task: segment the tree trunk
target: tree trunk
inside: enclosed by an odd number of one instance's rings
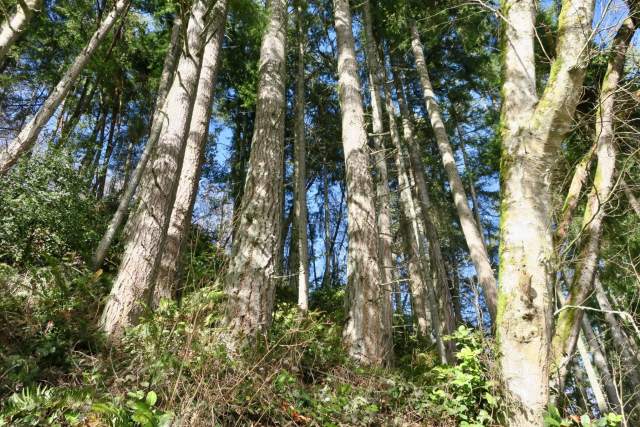
[[[393,271],[393,263],[392,254],[393,238],[391,230],[390,209],[390,194],[388,180],[386,149],[383,136],[384,129],[383,106],[381,96],[382,87],[384,80],[384,73],[380,60],[373,32],[371,11],[369,1],[365,0],[362,6],[364,13],[364,35],[371,101],[372,117],[373,145],[375,152],[373,159],[375,164],[376,182],[377,221],[379,237],[379,249],[380,253],[378,258],[383,286],[382,303],[385,338],[388,342],[384,345],[392,349],[392,318],[391,295]]]
[[[549,353],[552,324],[553,279],[548,264],[553,256],[551,197],[551,170],[562,140],[569,130],[584,78],[593,9],[593,0],[563,0],[560,15],[555,59],[551,66],[550,75],[540,100],[537,95],[534,50],[535,13],[536,9],[534,0],[506,0],[503,4],[503,13],[508,24],[504,26],[503,85],[503,98],[501,128],[502,145],[501,166],[501,203],[499,289],[496,331],[501,356],[500,365],[507,391],[515,401],[509,421],[510,426],[541,426],[543,413],[548,401]]]
[[[414,130],[404,92],[404,83],[401,75],[399,84],[396,80],[396,91],[402,119],[404,138],[408,149],[411,171],[415,185],[419,209],[425,234],[429,245],[429,255],[431,259],[431,269],[435,277],[439,296],[439,306],[442,307],[443,315],[440,319],[442,326],[442,335],[450,334],[454,330],[450,291],[437,229],[430,216],[431,203],[420,153],[414,137]],[[454,350],[452,341],[447,347],[447,361],[454,362],[453,350]]]
[[[21,155],[30,150],[36,142],[41,130],[51,118],[62,101],[66,96],[98,47],[118,19],[127,11],[131,0],[118,0],[114,8],[102,22],[87,44],[74,61],[37,113],[30,121],[0,154],[0,174],[4,174],[17,162]]]
[[[298,252],[297,274],[298,292],[298,306],[302,312],[308,311],[308,294],[309,290],[308,269],[307,214],[306,185],[306,144],[304,131],[305,105],[305,78],[304,59],[306,39],[306,27],[303,21],[306,11],[306,4],[305,0],[299,0],[297,6],[297,29],[298,37],[295,100],[295,124],[294,161],[295,183],[295,202],[296,233]]]
[[[625,334],[614,314],[604,289],[597,275],[594,279],[595,294],[599,305],[603,311],[603,315],[609,329],[615,347],[620,356],[622,364],[625,370],[624,376],[629,382],[633,390],[640,390],[640,371],[639,373],[640,361],[638,358],[636,343]]]
[[[175,289],[185,245],[188,239],[191,224],[193,208],[196,200],[207,141],[212,107],[212,99],[215,89],[227,14],[227,0],[217,0],[211,13],[212,18],[209,24],[210,32],[207,36],[207,40],[203,53],[202,62],[193,110],[186,139],[186,146],[175,199],[172,210],[166,241],[159,265],[159,269],[154,288],[152,307],[156,307],[162,298],[170,299]]]
[[[587,179],[591,163],[597,148],[597,143],[591,146],[576,166],[560,215],[560,219],[556,228],[554,239],[556,243],[556,249],[558,255],[562,255],[563,245],[573,218],[574,213],[578,203],[582,189]]]
[[[125,179],[125,190],[121,197],[117,208],[96,250],[92,260],[93,269],[98,269],[102,264],[112,242],[129,209],[129,205],[140,182],[152,153],[159,138],[162,127],[168,117],[166,115],[164,105],[167,95],[172,84],[175,70],[181,50],[180,36],[182,24],[180,17],[176,17],[173,24],[170,42],[164,61],[162,73],[156,98],[156,102],[149,136],[142,155],[131,176]]]
[[[123,333],[124,328],[136,322],[144,307],[152,302],[153,290],[164,246],[185,148],[186,139],[195,99],[206,32],[206,13],[209,6],[206,1],[196,1],[191,10],[186,35],[186,43],[181,55],[174,80],[168,93],[163,111],[167,118],[162,130],[149,167],[145,172],[139,196],[140,202],[129,219],[127,240],[120,267],[102,316],[102,327],[106,334],[112,338],[117,338]]]
[[[552,342],[553,374],[557,376],[553,379],[558,385],[558,390],[561,394],[568,363],[574,350],[579,333],[583,311],[574,307],[584,305],[592,292],[592,286],[597,265],[603,221],[605,217],[605,208],[608,203],[614,183],[615,166],[617,149],[615,145],[613,124],[614,118],[615,93],[618,87],[618,83],[622,76],[627,48],[635,30],[635,25],[629,17],[624,22],[615,37],[607,70],[600,91],[599,106],[596,117],[595,133],[597,140],[597,164],[593,186],[589,194],[583,218],[583,240],[579,255],[579,262],[569,292],[567,303],[568,307],[559,313]]]
[[[248,169],[239,213],[237,217],[238,224],[233,246],[231,259],[226,279],[226,289],[228,300],[225,315],[225,321],[235,339],[241,336],[252,338],[266,330],[271,325],[275,288],[274,276],[278,268],[282,214],[283,173],[286,58],[285,53],[287,18],[287,6],[285,0],[270,0],[269,5],[269,21],[263,39],[260,53],[259,76],[255,123]]]
[[[621,185],[630,205],[637,216],[640,217],[640,203],[629,187],[624,179],[621,180]]]
[[[465,239],[470,252],[470,256],[476,270],[479,282],[483,289],[486,302],[492,321],[495,320],[497,297],[496,281],[483,240],[473,214],[468,204],[468,199],[461,179],[458,172],[454,156],[430,79],[422,46],[416,24],[411,22],[412,50],[416,63],[416,67],[420,78],[424,100],[431,124],[434,131],[444,167],[448,178],[455,205]]]
[[[427,260],[427,254],[423,244],[423,240],[418,225],[418,218],[412,193],[410,180],[407,170],[406,161],[396,122],[396,111],[393,105],[390,88],[385,84],[385,99],[388,116],[390,133],[395,150],[395,160],[398,177],[398,185],[400,193],[401,219],[406,218],[406,223],[403,228],[403,240],[408,266],[411,292],[413,301],[414,315],[418,328],[418,335],[426,337],[433,335],[442,363],[448,363],[447,350],[442,339],[443,334],[435,291],[430,276]]]
[[[605,414],[609,411],[609,408],[603,392],[601,383],[600,382],[600,378],[593,365],[590,358],[585,341],[584,336],[581,334],[577,342],[578,351],[583,362],[584,369],[587,375],[588,380],[596,401],[600,413]]]
[[[597,339],[588,316],[583,316],[582,323],[582,332],[588,344],[590,350],[593,355],[593,360],[599,372],[607,396],[608,402],[612,410],[617,412],[620,411],[620,397],[617,390],[615,380],[609,368],[605,354]]]
[[[347,286],[348,310],[347,319],[343,334],[343,340],[351,357],[363,363],[378,365],[386,363],[391,355],[391,348],[386,347],[384,325],[384,304],[382,300],[385,296],[381,289],[381,274],[378,261],[379,247],[372,178],[369,172],[369,157],[360,82],[358,77],[351,15],[348,0],[334,0],[335,29],[337,37],[338,54],[339,97],[342,116],[342,139],[346,170],[348,221],[347,231],[349,242],[347,268],[348,281]]]
[[[22,32],[24,32],[30,21],[34,13],[39,11],[42,6],[42,0],[18,0],[17,4],[17,8],[14,14],[6,19],[0,27],[0,64],[2,63],[6,55],[11,47],[16,41]]]
[[[330,224],[331,217],[329,201],[329,185],[328,172],[326,166],[326,140],[323,147],[325,152],[323,160],[323,182],[322,186],[323,196],[323,226],[324,248],[324,270],[322,284],[323,287],[327,287],[331,281],[332,275],[332,269],[331,267],[333,259],[332,248],[333,250],[333,242],[331,241]]]
[[[120,94],[118,90],[116,90],[116,94],[113,103],[114,103],[111,115],[111,120],[109,128],[109,135],[105,152],[104,158],[99,170],[95,186],[96,186],[96,197],[101,200],[103,196],[110,161],[115,145],[115,137],[116,125],[119,119],[122,102]]]

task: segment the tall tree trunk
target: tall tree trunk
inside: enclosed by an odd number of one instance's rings
[[[234,336],[254,337],[270,326],[274,302],[275,284],[274,276],[278,268],[282,214],[285,94],[286,62],[285,50],[287,21],[287,5],[285,0],[269,0],[269,21],[263,39],[260,53],[259,76],[255,123],[248,169],[240,209],[236,234],[233,244],[232,255],[226,279],[226,291],[229,297],[225,314],[225,322]]]
[[[93,256],[92,263],[94,269],[98,269],[102,264],[109,248],[128,211],[130,203],[142,178],[144,171],[159,138],[163,125],[168,118],[164,106],[167,95],[172,84],[181,49],[180,37],[182,22],[179,17],[175,17],[171,33],[170,43],[164,60],[162,73],[156,97],[156,102],[149,137],[140,159],[131,176],[127,174],[125,190],[121,197],[117,208]]]
[[[396,81],[396,90],[403,126],[403,134],[408,150],[411,170],[414,182],[424,231],[429,245],[429,255],[431,259],[431,269],[435,277],[439,296],[439,306],[442,307],[443,315],[439,320],[443,326],[442,335],[450,334],[454,329],[451,299],[447,274],[437,229],[430,216],[431,204],[426,178],[417,142],[414,137],[414,129],[404,91],[404,82],[401,74],[400,82]],[[451,341],[447,347],[447,360],[453,363],[453,345]]]
[[[323,165],[323,173],[322,177],[323,181],[322,187],[323,197],[323,226],[324,248],[324,270],[322,284],[323,287],[327,287],[331,281],[332,275],[332,267],[333,253],[332,255],[333,243],[331,240],[330,224],[331,216],[329,200],[329,185],[328,172],[326,166],[326,140],[323,145],[324,152]]]
[[[211,115],[213,94],[215,90],[226,21],[227,10],[227,0],[217,0],[211,13],[212,17],[209,23],[210,33],[203,52],[202,63],[196,93],[195,102],[186,139],[186,146],[175,199],[173,206],[164,249],[162,253],[155,285],[152,306],[156,307],[162,298],[171,298],[174,291],[181,263],[185,245],[188,239],[194,205],[196,200],[206,146]]]
[[[296,17],[298,38],[297,49],[298,58],[297,59],[295,101],[295,127],[294,158],[295,186],[295,216],[296,220],[298,256],[297,271],[298,295],[298,306],[303,312],[308,310],[308,298],[309,286],[308,273],[309,269],[308,258],[307,226],[306,173],[306,144],[304,131],[305,105],[305,78],[304,59],[306,39],[306,27],[303,21],[306,11],[306,1],[298,0]]]
[[[162,130],[150,164],[144,174],[137,207],[129,219],[127,240],[120,267],[102,316],[102,328],[108,336],[117,339],[126,327],[137,321],[145,304],[149,305],[152,301],[153,289],[166,239],[166,235],[177,189],[178,179],[184,154],[187,134],[195,99],[200,70],[202,52],[207,30],[206,13],[209,7],[208,1],[197,1],[191,8],[186,35],[186,42],[181,54],[175,77],[168,93],[163,111],[167,118]]]
[[[455,111],[452,107],[452,114],[456,123],[456,131],[458,135],[460,147],[462,154],[464,168],[468,178],[468,182],[469,192],[471,197],[474,217],[484,246],[486,251],[487,247],[485,239],[485,233],[480,214],[480,206],[478,196],[477,197],[476,185],[473,171],[471,169],[471,163],[466,148],[466,144],[464,139],[464,135],[460,127],[460,124],[455,116]]]
[[[391,295],[393,272],[393,263],[392,254],[393,238],[391,229],[390,200],[387,165],[386,150],[383,136],[384,128],[383,106],[381,96],[382,87],[384,80],[384,71],[381,64],[376,43],[373,32],[372,19],[369,1],[365,0],[362,6],[364,13],[364,25],[366,60],[368,71],[371,100],[372,118],[373,142],[375,152],[373,159],[375,164],[376,182],[377,221],[379,237],[379,262],[384,295],[382,295],[383,323],[386,342],[385,346],[392,348],[392,318]]]
[[[606,74],[605,74],[600,92],[599,105],[596,116],[595,134],[597,139],[597,164],[593,186],[589,194],[583,218],[583,240],[579,255],[579,262],[570,287],[567,302],[568,307],[560,312],[557,321],[552,343],[554,380],[561,394],[567,369],[567,365],[574,351],[580,328],[583,310],[575,308],[584,304],[592,292],[594,276],[596,270],[605,211],[614,183],[615,166],[617,149],[615,145],[613,124],[614,120],[615,93],[623,73],[626,52],[635,30],[634,22],[629,17],[624,22],[615,36]]]
[[[598,408],[601,413],[606,414],[609,410],[609,408],[603,392],[602,387],[598,373],[592,364],[585,340],[583,335],[580,336],[577,342],[578,351],[583,362],[584,369],[587,375],[588,380],[596,401]]]
[[[16,138],[11,141],[5,150],[0,153],[0,174],[4,174],[17,162],[21,155],[30,150],[36,142],[41,130],[51,118],[62,101],[66,96],[98,47],[115,23],[128,9],[131,0],[118,0],[114,8],[102,22],[87,44],[77,57],[36,114],[22,129]]]
[[[358,77],[351,15],[348,0],[334,0],[335,29],[337,37],[338,54],[339,97],[342,116],[342,139],[346,170],[348,221],[347,231],[349,242],[347,268],[348,281],[347,286],[348,312],[343,337],[349,355],[360,362],[377,365],[384,364],[391,356],[391,348],[385,347],[384,314],[384,304],[382,300],[385,296],[381,289],[381,274],[378,261],[379,247],[372,178],[369,172],[369,157],[360,82]]]
[[[86,144],[86,149],[84,154],[80,163],[80,170],[86,173],[86,172],[91,165],[94,159],[97,150],[96,149],[99,143],[101,148],[102,142],[99,138],[102,129],[104,129],[107,112],[104,102],[104,96],[99,96],[100,104],[98,108],[98,114],[96,117],[96,123],[89,139]]]
[[[1,64],[12,45],[16,42],[21,33],[25,31],[34,13],[39,11],[42,6],[42,0],[18,0],[16,10],[14,14],[6,19],[0,26],[0,64]]]
[[[613,308],[610,304],[607,296],[598,276],[594,278],[595,293],[599,305],[603,313],[605,321],[608,326],[615,347],[620,356],[622,364],[625,370],[624,376],[628,381],[631,386],[632,390],[640,390],[640,361],[638,356],[636,343],[631,339],[627,335],[621,327],[613,312]]]
[[[580,196],[583,187],[586,182],[591,164],[597,147],[597,142],[590,147],[590,148],[581,159],[576,166],[560,215],[560,219],[556,228],[554,239],[556,243],[556,250],[560,256],[564,245],[564,240],[566,239]]]
[[[57,147],[62,147],[68,139],[70,134],[75,128],[81,116],[86,110],[92,101],[98,84],[92,84],[91,78],[87,77],[80,93],[77,98],[75,107],[72,113],[66,117],[60,131],[60,135],[56,144]]]
[[[429,76],[422,45],[416,24],[412,21],[410,25],[412,39],[411,44],[416,63],[416,67],[420,78],[424,100],[431,124],[435,134],[445,171],[447,175],[460,223],[470,254],[471,259],[475,267],[478,276],[478,280],[484,292],[485,299],[492,321],[495,320],[497,301],[497,293],[496,280],[489,259],[483,239],[468,203],[468,199],[461,179],[458,172],[452,147],[451,147],[441,114]]]
[[[562,140],[570,128],[584,78],[593,9],[593,0],[563,0],[560,15],[555,59],[551,66],[550,77],[540,99],[537,95],[534,49],[535,17],[536,9],[534,0],[505,0],[502,11],[508,23],[504,25],[503,85],[502,126],[500,253],[498,305],[496,324],[500,355],[500,365],[507,392],[515,402],[509,421],[510,426],[541,426],[544,409],[548,401],[549,354],[552,325],[553,278],[548,264],[553,256],[551,200],[551,170]]]
[[[107,144],[103,160],[99,170],[95,186],[96,186],[96,195],[99,200],[103,197],[110,160],[115,146],[115,136],[116,126],[118,122],[122,105],[122,100],[118,89],[116,89],[116,94],[113,101],[114,104],[112,108],[111,119]]]
[[[630,205],[637,216],[640,217],[640,203],[629,187],[624,179],[621,180],[621,185]]]
[[[439,314],[437,299],[431,279],[427,261],[427,255],[418,224],[418,217],[412,193],[404,149],[401,142],[396,120],[396,111],[393,105],[391,91],[388,84],[384,84],[385,101],[388,117],[390,134],[395,151],[395,161],[398,177],[398,185],[400,193],[400,202],[402,210],[401,218],[406,218],[407,223],[403,228],[403,240],[409,273],[410,285],[413,300],[414,314],[418,328],[418,334],[428,338],[432,332],[442,363],[448,363],[447,350],[442,339],[443,332]]]
[[[620,397],[617,390],[615,380],[609,368],[605,354],[597,339],[588,316],[583,316],[582,323],[582,332],[587,342],[589,349],[593,356],[593,361],[599,372],[607,396],[608,402],[612,410],[618,412],[620,409]]]

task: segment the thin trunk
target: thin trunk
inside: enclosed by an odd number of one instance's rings
[[[393,264],[392,255],[393,238],[391,230],[390,209],[390,196],[385,145],[383,137],[384,127],[383,106],[381,96],[382,87],[384,80],[384,73],[380,60],[373,32],[371,11],[369,1],[365,0],[363,4],[366,59],[368,71],[371,100],[373,140],[373,145],[375,152],[373,158],[377,180],[375,180],[377,209],[377,221],[379,237],[379,255],[378,259],[383,287],[382,303],[383,315],[383,324],[387,348],[392,348],[392,324],[391,293],[386,289],[391,289]]]
[[[416,63],[416,67],[420,78],[425,105],[427,110],[448,179],[462,230],[469,250],[471,259],[475,267],[479,282],[484,292],[485,299],[492,321],[495,321],[497,302],[497,290],[496,281],[483,240],[473,214],[468,204],[468,199],[461,179],[458,172],[453,151],[445,128],[443,119],[430,80],[422,46],[416,24],[411,22],[412,48]]]
[[[640,390],[640,361],[638,356],[636,343],[631,339],[627,335],[621,327],[615,316],[613,308],[610,304],[599,277],[597,275],[594,279],[595,294],[599,305],[603,312],[604,318],[608,326],[615,347],[620,356],[622,364],[625,370],[624,376],[629,382],[633,390]]]
[[[57,142],[57,147],[62,147],[68,139],[71,133],[75,128],[81,116],[93,99],[96,90],[98,86],[97,84],[91,85],[91,79],[87,77],[80,94],[77,99],[75,107],[72,113],[65,119],[60,132],[60,136]],[[92,88],[89,90],[89,85]]]
[[[587,179],[591,163],[597,148],[597,143],[594,143],[576,166],[560,215],[560,219],[556,228],[554,239],[556,243],[556,250],[561,256],[561,252],[579,200],[582,189]]]
[[[42,0],[18,0],[15,13],[4,21],[0,27],[0,65],[11,47],[18,38],[26,29],[34,13],[39,11],[42,6]]]
[[[308,275],[307,211],[306,190],[306,145],[304,130],[305,106],[305,78],[304,59],[306,39],[306,28],[303,21],[306,10],[306,4],[305,0],[299,0],[297,6],[297,31],[298,35],[297,52],[297,66],[295,98],[295,127],[294,158],[295,182],[295,214],[296,220],[298,257],[297,272],[298,294],[298,306],[303,312],[308,310],[308,290],[309,286]]]
[[[501,124],[502,151],[501,158],[501,206],[499,283],[496,331],[501,356],[500,365],[507,392],[515,402],[509,421],[511,426],[539,426],[549,397],[549,374],[550,338],[553,327],[552,305],[554,281],[548,264],[553,255],[551,196],[551,171],[561,143],[571,126],[576,105],[579,99],[586,68],[589,38],[593,13],[593,0],[562,0],[555,60],[551,65],[550,76],[539,100],[537,95],[534,47],[536,3],[532,0],[506,0],[501,7],[505,18],[503,51],[503,98]]]
[[[403,239],[409,270],[410,287],[413,301],[414,313],[418,327],[418,334],[427,337],[433,334],[442,363],[448,363],[447,350],[442,339],[443,332],[439,314],[437,299],[431,278],[427,260],[427,256],[418,224],[418,217],[411,189],[411,185],[407,169],[407,164],[396,121],[396,111],[392,101],[391,91],[387,84],[384,85],[386,107],[388,116],[390,133],[395,151],[395,160],[398,177],[398,184],[400,192],[400,201],[402,210],[401,217],[405,216],[408,223],[403,230]]]
[[[112,338],[119,338],[126,327],[136,322],[143,310],[145,304],[149,305],[152,301],[153,289],[166,239],[166,235],[175,198],[191,115],[194,105],[206,32],[206,13],[209,6],[206,1],[197,1],[191,9],[186,35],[186,42],[181,54],[175,77],[166,98],[163,111],[167,118],[161,132],[149,166],[144,174],[139,196],[140,201],[128,222],[128,235],[120,267],[102,316],[102,327],[106,334]]]
[[[631,190],[624,179],[621,180],[621,185],[630,205],[637,216],[640,217],[640,203]]]
[[[217,0],[212,11],[212,18],[209,23],[210,33],[203,52],[202,63],[196,93],[195,101],[186,138],[186,146],[175,199],[173,206],[165,244],[158,269],[159,269],[154,288],[152,307],[156,307],[162,298],[170,299],[175,289],[184,250],[189,234],[193,210],[197,195],[208,135],[212,106],[212,97],[215,89],[227,14],[227,0]]]
[[[14,138],[0,154],[0,174],[4,174],[17,162],[21,155],[30,150],[36,142],[41,129],[46,125],[79,76],[94,53],[115,23],[128,9],[131,0],[118,0],[114,8],[102,22],[85,47],[76,58],[42,106],[28,124],[24,126],[16,138]]]
[[[323,225],[324,247],[324,261],[325,267],[323,277],[322,286],[325,287],[331,282],[332,272],[331,264],[333,258],[332,254],[333,244],[331,241],[330,222],[329,188],[328,174],[326,168],[326,140],[324,146],[325,152],[325,156],[323,160]]]
[[[587,342],[589,349],[593,356],[593,361],[599,372],[607,397],[611,410],[618,412],[620,409],[620,398],[616,386],[615,380],[609,368],[605,354],[593,330],[590,320],[588,316],[583,316],[581,324],[582,333]]]
[[[111,120],[109,128],[109,135],[103,161],[98,173],[96,184],[96,195],[98,199],[103,199],[104,191],[108,169],[112,153],[113,153],[115,142],[116,125],[119,119],[122,102],[119,92],[116,92],[113,108],[111,115]]]
[[[236,235],[233,244],[232,255],[226,279],[226,289],[228,300],[224,320],[234,338],[242,336],[252,339],[271,325],[275,289],[274,277],[278,268],[282,214],[285,94],[285,53],[287,18],[286,0],[270,0],[269,5],[269,21],[263,39],[260,53],[258,89],[255,122],[248,169],[241,202]]]
[[[90,167],[94,159],[99,141],[99,136],[105,125],[107,112],[104,103],[100,102],[98,114],[94,128],[90,137],[87,143],[86,150],[80,163],[80,170],[84,172]],[[102,142],[100,140],[100,147],[102,146]],[[103,98],[101,95],[100,97],[101,101]]]
[[[579,262],[569,292],[567,301],[568,307],[559,313],[552,345],[555,381],[561,391],[566,373],[566,366],[574,350],[578,338],[583,310],[574,307],[584,305],[592,292],[594,276],[596,271],[605,210],[609,200],[614,183],[615,166],[617,150],[614,140],[614,117],[615,93],[618,87],[618,83],[622,76],[627,48],[635,30],[634,22],[629,18],[624,21],[615,37],[607,70],[601,88],[595,130],[597,141],[597,164],[593,186],[589,194],[583,218],[583,240],[579,255]]]
[[[121,197],[117,208],[96,250],[92,260],[93,269],[98,269],[102,264],[109,248],[129,209],[129,205],[141,180],[147,164],[159,138],[163,125],[168,119],[165,113],[164,105],[167,95],[172,84],[181,49],[180,35],[182,23],[179,17],[175,17],[173,25],[170,42],[164,61],[158,92],[156,96],[156,102],[149,136],[142,155],[131,176],[125,180],[125,190]]]
[[[400,75],[400,82],[396,82],[396,91],[402,119],[404,139],[408,149],[411,174],[414,181],[422,223],[429,246],[429,255],[431,259],[431,269],[437,280],[435,281],[439,303],[443,310],[443,316],[439,321],[443,325],[442,336],[452,333],[454,329],[450,291],[437,229],[430,216],[431,203],[425,173],[418,146],[414,136],[413,125],[404,93],[404,84]],[[447,346],[447,360],[453,363],[453,342]]]
[[[482,242],[485,247],[487,251],[487,246],[485,238],[484,227],[483,228],[480,212],[480,207],[475,184],[474,175],[471,170],[470,160],[466,148],[466,144],[464,139],[464,135],[460,127],[455,109],[451,106],[451,113],[454,120],[460,146],[460,149],[462,153],[463,164],[468,180],[469,193],[471,197],[474,217],[481,237],[482,237]]]
[[[590,386],[595,398],[600,413],[605,414],[609,411],[609,408],[602,389],[600,378],[593,365],[590,358],[585,341],[584,336],[580,335],[577,344],[578,351],[582,360],[583,364]]]
[[[347,270],[348,281],[347,286],[348,309],[347,320],[343,333],[343,340],[351,357],[363,363],[378,365],[386,363],[391,354],[391,348],[386,347],[384,325],[384,305],[382,298],[389,296],[381,291],[381,274],[378,261],[379,253],[379,241],[377,229],[375,205],[373,198],[373,184],[369,169],[369,157],[360,82],[358,77],[354,38],[352,31],[352,19],[348,0],[334,0],[335,29],[337,37],[338,54],[339,97],[342,116],[342,139],[346,170],[348,217],[348,236],[349,240]]]

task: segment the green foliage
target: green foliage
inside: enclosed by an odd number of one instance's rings
[[[487,350],[483,347],[483,338],[475,331],[461,325],[448,339],[456,342],[459,348],[456,354],[457,363],[452,366],[436,366],[431,374],[435,376],[436,385],[431,389],[429,397],[432,402],[446,414],[456,419],[462,427],[475,427],[495,424],[500,415],[500,406],[501,398],[495,381],[491,379],[486,366],[481,362],[483,353]]]
[[[34,385],[44,380],[55,378],[78,363],[74,356],[82,352],[91,353],[101,348],[102,339],[96,327],[100,304],[110,285],[109,281],[99,273],[93,273],[72,265],[60,264],[30,269],[26,272],[20,272],[0,263],[0,346],[3,350],[0,354],[0,369],[4,373],[3,384],[0,388],[0,396],[11,391]]]
[[[0,262],[24,265],[28,264],[43,265],[49,264],[52,259],[59,259],[73,252],[83,256],[89,255],[100,237],[104,222],[101,206],[93,197],[85,195],[90,182],[77,171],[69,158],[60,154],[53,154],[42,157],[35,156],[29,160],[22,162],[7,175],[0,178],[0,247]]]
[[[609,413],[597,419],[592,419],[589,415],[585,414],[579,417],[575,415],[567,418],[563,418],[558,408],[553,405],[549,405],[548,409],[543,416],[545,427],[569,427],[573,426],[588,427],[615,427],[619,426],[623,419],[622,416],[614,413]]]

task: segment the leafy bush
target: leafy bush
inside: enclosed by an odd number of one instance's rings
[[[24,265],[45,265],[50,263],[52,259],[60,259],[70,252],[78,253],[83,256],[89,255],[100,237],[104,222],[102,207],[92,196],[87,196],[90,181],[75,169],[70,159],[61,154],[53,154],[43,157],[35,156],[13,168],[8,175],[0,177],[0,262]]]
[[[108,291],[109,280],[98,273],[93,273],[74,265],[62,264],[33,268],[26,271],[19,271],[0,263],[0,349],[0,369],[4,375],[0,391],[0,397],[9,392],[28,387],[44,380],[50,380],[63,375],[77,363],[73,356],[83,352],[94,353],[101,347],[102,339],[96,327],[102,299]]]

